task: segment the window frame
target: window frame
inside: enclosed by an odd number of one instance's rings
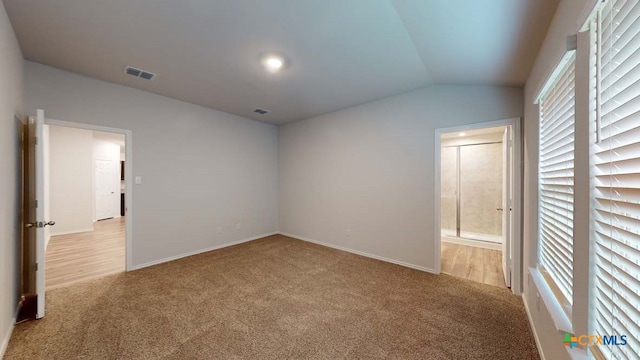
[[[575,137],[575,113],[576,109],[575,98],[575,79],[576,51],[574,49],[566,52],[557,66],[556,66],[537,97],[536,102],[538,105],[538,139],[539,143],[537,164],[538,178],[538,219],[537,224],[538,234],[538,238],[536,258],[536,270],[539,275],[537,279],[543,279],[545,284],[548,288],[547,293],[551,293],[555,301],[567,318],[566,321],[559,321],[559,323],[567,323],[571,326],[561,326],[565,331],[572,332],[571,320],[573,307],[573,302],[561,288],[551,272],[543,263],[541,254],[544,243],[542,240],[542,229],[543,223],[542,212],[543,182],[541,166],[542,162],[541,156],[543,139],[542,138],[543,107],[545,99],[558,83],[571,68],[574,73],[572,82],[573,88],[570,92],[572,94],[573,109],[574,113],[572,116],[574,124],[571,133]],[[573,295],[573,248],[569,260],[571,264],[571,285],[570,294]],[[572,192],[572,206],[571,213],[574,213],[575,192]],[[575,143],[571,150],[573,156],[571,162],[575,161]],[[571,223],[572,230],[574,227],[574,220],[572,216]],[[570,236],[573,246],[573,230]]]
[[[608,302],[612,304],[616,307],[621,307],[615,301],[604,296],[598,296],[601,292],[599,284],[603,279],[598,275],[599,271],[598,257],[597,252],[600,247],[605,247],[607,241],[602,240],[596,229],[599,221],[596,213],[603,210],[596,207],[599,198],[607,198],[598,191],[599,178],[607,176],[607,173],[602,174],[597,171],[597,167],[615,163],[620,161],[639,160],[640,156],[636,156],[628,159],[620,160],[621,159],[614,160],[609,158],[608,163],[606,160],[597,161],[596,155],[608,151],[614,151],[610,146],[609,150],[599,145],[603,139],[610,141],[614,141],[617,135],[603,136],[601,127],[604,121],[602,105],[602,96],[604,92],[602,82],[602,71],[606,64],[603,60],[602,45],[603,41],[602,30],[603,17],[602,12],[610,3],[613,7],[612,0],[606,0],[597,5],[588,21],[591,32],[591,40],[590,45],[595,51],[595,64],[589,64],[594,67],[590,81],[595,81],[595,86],[589,86],[589,97],[595,101],[595,105],[592,113],[596,119],[592,123],[593,128],[592,136],[595,140],[590,142],[589,152],[590,158],[589,164],[590,170],[590,200],[593,205],[591,206],[589,244],[591,257],[589,272],[592,291],[589,292],[589,300],[588,329],[590,333],[596,333],[601,328],[598,324],[599,311],[597,310],[599,302]],[[588,346],[590,354],[597,359],[605,359],[605,351],[603,351],[603,345]],[[630,303],[631,313],[623,315],[633,320],[633,317],[640,318],[640,306],[634,308]],[[623,242],[612,237],[608,242],[610,247],[609,252],[616,253],[613,249],[617,242]],[[631,9],[638,11],[640,8],[640,3],[636,0],[629,0]],[[605,220],[608,218],[614,219],[617,213],[612,210],[605,217],[599,216]],[[623,332],[619,335],[625,334],[630,337],[628,340],[638,342],[640,339],[633,339],[633,334]],[[636,140],[623,146],[638,146],[640,140]],[[637,347],[631,349],[631,355],[637,355],[640,351]],[[625,215],[636,215],[635,220],[640,220],[640,206],[637,214],[627,214],[625,211]],[[635,73],[638,79],[630,84],[640,83],[640,73]],[[640,94],[631,98],[630,102],[634,100],[640,101]],[[637,126],[635,122],[632,125],[640,127],[640,115],[637,119]],[[613,186],[600,186],[601,188],[612,189],[617,189]],[[631,191],[638,191],[640,185],[636,185]],[[636,227],[629,230],[636,230],[636,235],[640,235],[640,232]],[[633,278],[632,271],[623,273]],[[611,39],[615,38],[616,33],[612,31],[610,37]],[[632,52],[630,57],[635,55],[640,57],[640,53]],[[640,264],[635,264],[635,269],[640,271]],[[621,119],[610,121],[609,125],[613,124]],[[612,331],[617,332],[616,327],[612,324]],[[609,286],[613,288],[613,284],[607,284],[605,281],[604,286]],[[613,257],[610,261],[612,266],[615,266]],[[617,93],[607,100],[610,101],[614,99]],[[640,69],[640,62],[637,66],[631,69]],[[614,198],[610,196],[610,202],[615,202]],[[616,176],[612,170],[609,176]],[[635,36],[640,36],[640,28],[638,32]],[[616,71],[614,70],[608,75],[611,76]],[[611,318],[615,317],[612,310]],[[624,74],[629,74],[633,72],[632,70]],[[637,112],[631,114],[640,114],[640,110]],[[598,334],[601,335],[615,335],[613,334]],[[622,49],[618,49],[617,52],[622,52]],[[638,172],[632,174],[640,174],[640,169]],[[626,88],[618,93],[621,93],[628,88]],[[604,115],[610,116],[611,112]],[[633,294],[635,289],[630,289]],[[636,323],[635,327],[640,327]],[[610,89],[612,85],[606,88]],[[628,46],[629,42],[624,45]],[[639,205],[639,203],[632,205]]]

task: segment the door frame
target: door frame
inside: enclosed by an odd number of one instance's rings
[[[44,124],[50,125],[88,130],[93,131],[107,132],[121,134],[125,136],[125,174],[129,174],[125,178],[125,267],[125,271],[133,271],[133,198],[133,157],[133,138],[131,130],[122,129],[82,123],[65,121],[52,119],[45,117]]]
[[[523,142],[521,118],[511,118],[506,119],[435,129],[434,164],[434,237],[435,241],[434,254],[435,274],[441,274],[441,147],[441,135],[445,133],[460,132],[502,126],[511,126],[513,139],[513,156],[512,160],[513,170],[512,188],[513,194],[513,215],[511,247],[512,270],[511,277],[511,291],[517,295],[521,295],[523,290],[523,244],[522,221],[523,208],[522,204],[523,196],[522,192],[523,170]]]

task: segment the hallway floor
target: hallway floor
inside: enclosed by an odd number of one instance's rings
[[[506,287],[502,267],[502,251],[494,250],[445,242],[441,242],[441,272],[486,284],[502,287]]]
[[[47,290],[66,286],[80,281],[102,277],[108,275],[125,271],[125,217],[121,217],[113,219],[104,220],[94,223],[94,231],[64,235],[52,236],[46,251],[46,278],[45,282]]]

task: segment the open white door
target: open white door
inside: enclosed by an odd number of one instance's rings
[[[502,266],[506,287],[511,287],[511,244],[512,238],[511,234],[512,204],[512,191],[511,187],[512,181],[512,165],[511,161],[512,155],[512,150],[511,127],[507,126],[503,134],[503,154],[502,179],[503,185],[502,208],[503,221],[502,222]]]
[[[43,219],[45,215],[44,192],[44,171],[43,167],[44,155],[44,151],[42,143],[44,124],[44,110],[37,110],[37,116],[29,118],[28,128],[27,137],[28,135],[27,143],[29,147],[27,163],[29,176],[28,183],[28,221],[25,225],[33,232],[31,238],[35,238],[35,277],[37,301],[37,309],[36,318],[38,319],[43,317],[45,313],[45,240],[44,227],[55,224],[55,222]]]

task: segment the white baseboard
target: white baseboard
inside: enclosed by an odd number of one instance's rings
[[[339,246],[332,244],[319,241],[304,237],[282,232],[279,232],[279,234],[296,239],[339,250],[370,258],[414,269],[430,273],[437,274],[437,272],[433,269],[400,261],[376,255],[360,251]]]
[[[524,304],[525,311],[534,337],[538,351],[539,354],[542,360],[545,360],[545,358],[537,332],[528,306],[527,300],[524,295],[521,298]]]
[[[0,343],[0,359],[3,359],[5,354],[14,329],[16,320],[18,315],[19,307],[17,307],[12,320],[6,332],[6,335],[4,339],[2,339],[2,343]]]
[[[441,237],[441,241],[444,242],[463,245],[469,246],[489,249],[494,250],[502,250],[502,243],[497,243],[470,239],[453,237],[445,236],[444,235]]]
[[[129,271],[139,270],[140,269],[172,261],[182,258],[199,254],[227,247],[232,246],[266,237],[278,234],[278,232],[272,232],[236,241],[202,249],[190,252],[153,261],[137,265],[133,265]]]
[[[56,233],[50,232],[50,236],[52,237],[56,236],[73,234],[77,233],[88,232],[93,232],[94,230],[93,226],[92,228],[82,229],[78,230],[68,231]]]

